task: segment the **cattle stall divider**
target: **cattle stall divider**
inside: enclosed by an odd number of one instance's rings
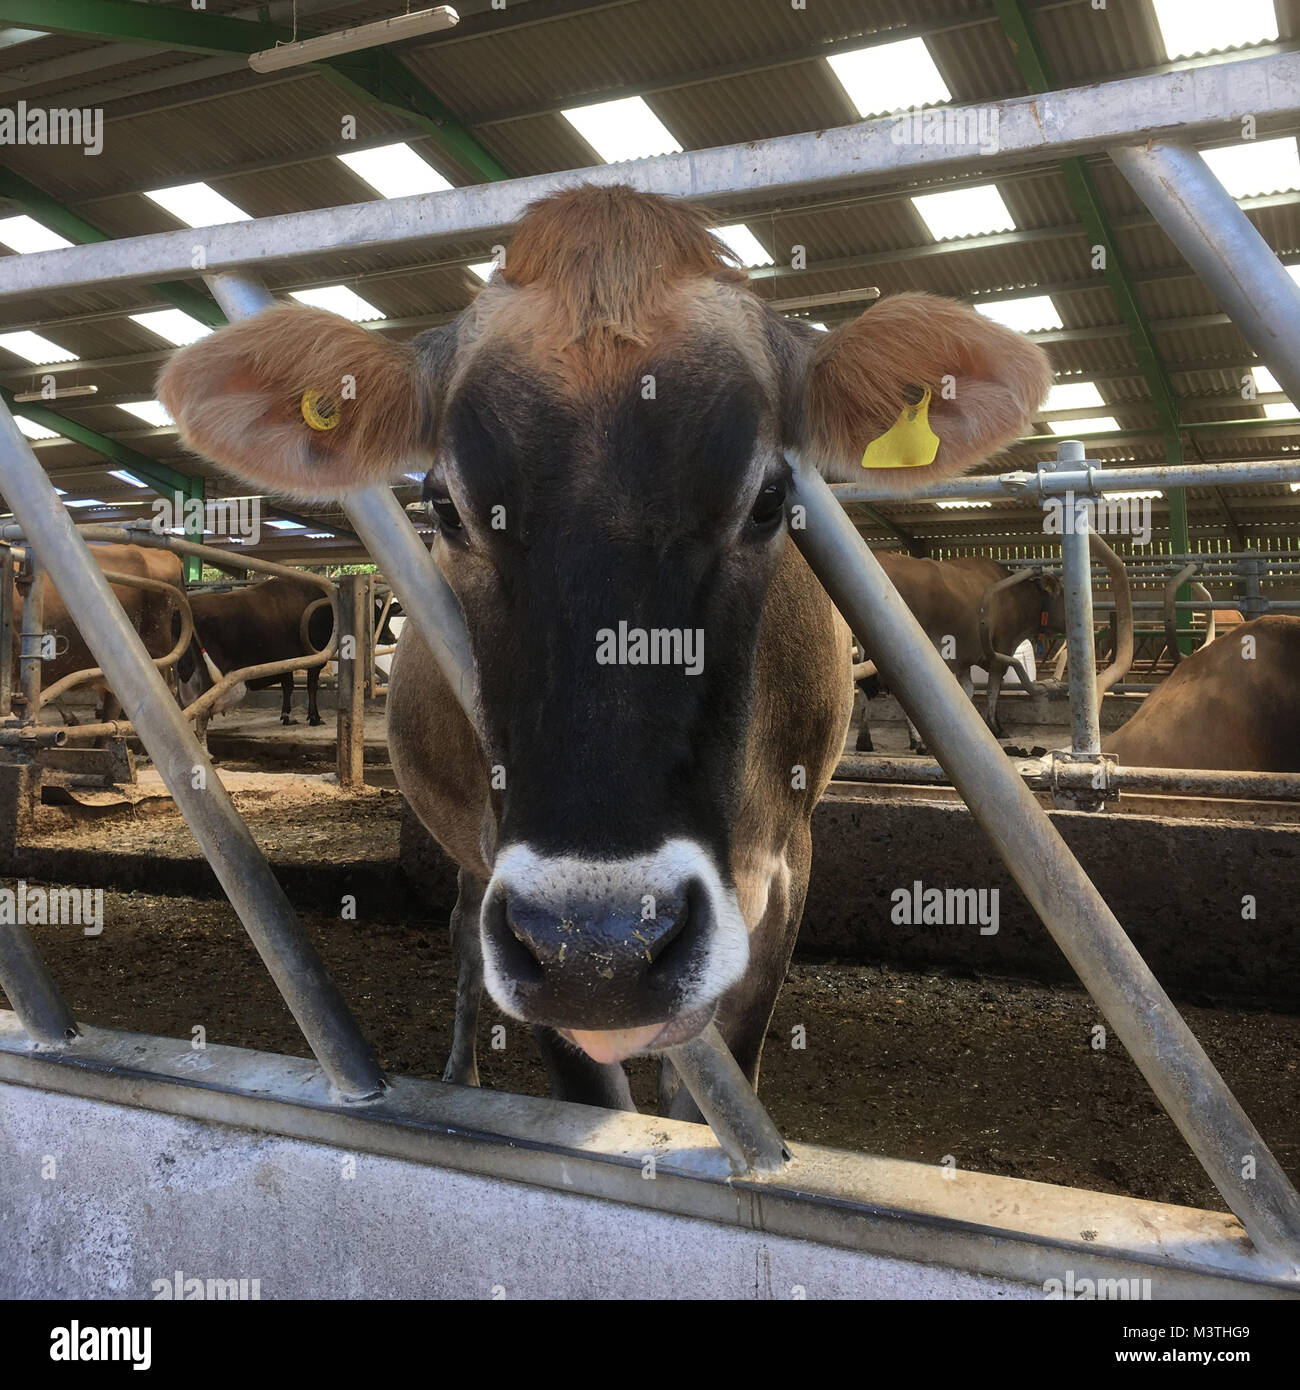
[[[282,893],[8,411],[0,412],[0,486],[29,541],[95,640],[90,642],[319,1060],[323,1078],[309,1063],[216,1047],[202,1072],[174,1059],[176,1043],[74,1024],[25,930],[0,926],[0,971],[16,1012],[0,1019],[0,1101],[27,1087],[51,1125],[61,1113],[55,1096],[359,1147],[547,1190],[696,1218],[774,1239],[779,1234],[908,1263],[913,1275],[936,1264],[1011,1281],[1028,1297],[1049,1268],[1158,1271],[1161,1291],[1300,1293],[1300,1199],[1263,1141],[910,614],[810,458],[795,458],[791,502],[804,508],[804,524],[790,533],[853,628],[870,639],[880,665],[1003,859],[1238,1219],[977,1174],[940,1175],[936,1169],[781,1143],[754,1094],[731,1077],[710,1034],[688,1045],[680,1071],[717,1128],[726,1154],[699,1150],[696,1126],[381,1075],[348,1010],[305,939]],[[768,193],[840,189],[918,173],[1001,166],[1235,131],[1237,110],[1251,109],[1263,128],[1300,110],[1300,54],[1285,53],[999,102],[999,150],[899,143],[891,117],[818,133],[203,229],[209,286],[231,319],[258,311],[270,298],[248,267],[358,247],[499,235],[538,197],[578,182],[619,183],[735,208]],[[373,486],[345,498],[346,511],[473,720],[478,705],[468,635],[457,602],[390,490]],[[142,283],[192,276],[192,230],[11,257],[0,263],[0,298],[90,285]],[[1300,323],[1300,286],[1281,285],[1257,256],[1246,269],[1276,292],[1257,347],[1284,383],[1300,373],[1289,339],[1273,336],[1279,314]],[[1098,470],[950,484],[952,497],[980,489],[1064,493],[1072,476],[1093,492]],[[1142,482],[1260,480],[1258,465],[1118,471]],[[1100,1240],[1080,1240],[1079,1208],[1106,1213]],[[646,1149],[661,1155],[656,1182],[641,1181]],[[1185,170],[1176,161],[1160,173],[1176,190]],[[190,772],[206,769],[207,791],[194,793]],[[959,128],[979,111],[954,108]],[[1157,219],[1171,216],[1152,193]]]

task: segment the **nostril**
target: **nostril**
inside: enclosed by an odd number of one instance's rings
[[[649,965],[660,975],[676,970],[683,960],[694,948],[695,940],[708,917],[708,902],[707,893],[702,884],[693,880],[688,884],[684,893],[672,913],[658,919],[662,928],[647,951]]]

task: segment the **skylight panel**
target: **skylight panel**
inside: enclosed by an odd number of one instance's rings
[[[682,147],[641,97],[633,97],[562,111],[564,116],[602,160],[610,163],[682,151]]]
[[[21,254],[68,247],[74,244],[25,214],[0,219],[0,243]]]
[[[923,39],[915,38],[830,56],[825,59],[862,118],[914,107],[950,102],[951,94],[936,66]]]
[[[1100,416],[1091,418],[1049,422],[1050,431],[1058,435],[1064,435],[1072,438],[1101,433],[1118,431],[1121,427],[1113,416]]]
[[[108,475],[135,488],[142,489],[147,488],[149,485],[141,480],[133,474],[126,470],[110,470]]]
[[[1101,497],[1107,501],[1120,501],[1128,499],[1142,500],[1147,499],[1158,499],[1163,498],[1164,494],[1161,490],[1141,490],[1135,491],[1102,492]]]
[[[1017,229],[1016,224],[996,185],[989,184],[912,197],[911,202],[932,236],[937,241]]]
[[[941,500],[934,503],[938,509],[949,510],[984,509],[991,508],[992,504],[989,500]]]
[[[0,346],[31,363],[40,365],[79,360],[78,355],[63,348],[41,335],[26,330],[17,332],[0,334]]]
[[[1300,286],[1300,263],[1286,267],[1288,274]]]
[[[58,438],[57,432],[24,417],[15,415],[14,420],[21,433],[31,440],[38,440]]]
[[[339,160],[383,197],[393,198],[450,189],[452,185],[406,143],[396,144],[338,155]]]
[[[84,499],[64,499],[64,506],[70,508],[104,508],[110,505],[98,499]]]
[[[364,322],[384,319],[387,315],[345,286],[340,285],[292,292],[292,297],[301,303],[324,309],[356,322]]]
[[[483,262],[471,264],[467,267],[474,276],[485,283],[489,280],[493,272],[499,267],[496,259]]]
[[[302,531],[308,529],[305,525],[301,523],[293,521],[277,519],[273,519],[266,522],[269,527],[279,530],[289,530]]]
[[[1225,148],[1201,151],[1207,164],[1232,197],[1242,198],[1300,189],[1300,149],[1294,136],[1279,139],[1242,141]]]
[[[133,322],[173,345],[180,346],[192,343],[209,334],[213,330],[190,315],[178,309],[165,309],[128,315]]]
[[[195,228],[251,219],[249,214],[204,182],[195,182],[145,192],[145,196],[186,225]]]
[[[749,228],[743,223],[711,228],[712,232],[736,255],[742,265],[748,267],[773,265],[773,259]]]
[[[1252,368],[1252,373],[1257,393],[1262,394],[1281,392],[1282,388],[1271,370],[1261,365],[1257,365]]]
[[[145,400],[120,404],[119,408],[155,427],[164,427],[174,423],[164,406],[158,400]]]
[[[1266,419],[1292,419],[1300,415],[1295,405],[1289,399],[1283,402],[1262,404],[1262,408]]]
[[[1044,331],[1063,328],[1063,323],[1050,296],[1029,296],[1027,297],[975,305],[978,312],[1010,329],[1020,332]]]
[[[1158,26],[1167,55],[1171,59],[1221,51],[1228,48],[1277,40],[1279,33],[1273,0],[1184,0],[1152,0]]]
[[[1091,381],[1057,383],[1051,387],[1044,409],[1048,412],[1096,407],[1102,407],[1106,405],[1095,383]]]

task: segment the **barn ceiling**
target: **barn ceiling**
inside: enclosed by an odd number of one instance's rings
[[[184,223],[146,194],[199,181],[253,218],[381,198],[381,193],[337,156],[403,144],[451,185],[585,167],[602,161],[563,111],[639,96],[682,149],[704,148],[852,123],[860,114],[834,60],[882,45],[918,39],[955,103],[985,102],[1207,61],[1169,57],[1151,0],[1049,0],[807,0],[579,0],[461,0],[457,28],[339,64],[258,75],[246,65],[250,48],[391,15],[397,6],[299,0],[260,6],[212,0],[206,6],[0,0],[0,100],[9,105],[103,108],[104,148],[91,158],[75,146],[0,146],[0,230],[20,216],[72,242],[172,231]],[[1095,400],[1043,416],[1031,437],[988,468],[1027,467],[1054,453],[1053,425],[1099,417],[1115,422],[1090,438],[1089,454],[1106,463],[1162,464],[1175,430],[1190,462],[1281,458],[1300,451],[1297,409],[1263,382],[1257,399],[1241,395],[1254,353],[1112,165],[1099,158],[776,204],[757,199],[745,224],[775,264],[755,270],[759,293],[830,326],[862,306],[803,302],[844,291],[922,289],[983,303],[1046,296],[1056,324],[1040,333],[1061,383],[1094,383]],[[0,389],[30,393],[50,373],[60,388],[95,385],[97,394],[49,401],[37,455],[68,499],[103,504],[80,509],[82,520],[115,521],[149,513],[154,493],[115,476],[139,468],[204,477],[210,497],[231,489],[180,447],[174,429],[122,409],[148,400],[169,344],[129,316],[179,306],[207,325],[221,320],[198,278],[168,287],[105,287],[5,301],[0,330]],[[280,295],[345,285],[378,312],[373,330],[401,338],[458,314],[480,283],[469,267],[489,259],[490,246],[469,241],[420,258],[408,247],[333,254],[267,269],[267,282]],[[1192,540],[1300,544],[1300,492],[1268,486],[1188,490]],[[882,507],[889,522],[938,546],[1023,542],[1041,529],[1031,508],[1003,503],[977,512],[918,504]],[[1297,127],[1267,132],[1284,157],[1283,174],[1239,201],[1285,263],[1300,267],[1300,180],[1284,173],[1297,144]],[[267,534],[255,553],[319,564],[358,554],[337,510],[314,508]],[[959,223],[954,235],[932,233],[912,197],[994,183],[1011,226]],[[1300,0],[1276,0],[1273,39],[1255,44],[1242,7],[1241,47],[1212,59],[1221,62],[1298,46]],[[2,336],[30,331],[57,345],[66,362],[28,362]],[[1110,277],[1090,264],[1099,218],[1116,256]],[[890,529],[863,513],[864,531],[883,541]],[[1156,536],[1169,534],[1164,501],[1156,501]],[[792,247],[806,247],[807,268],[791,269]]]

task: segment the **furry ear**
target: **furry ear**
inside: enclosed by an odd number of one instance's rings
[[[303,306],[277,306],[221,329],[172,355],[158,379],[158,396],[175,420],[184,443],[249,483],[277,493],[305,498],[325,498],[396,476],[430,456],[422,379],[414,351],[327,311]]]
[[[1052,376],[1047,356],[1039,346],[951,299],[908,292],[885,299],[856,320],[826,335],[813,349],[805,384],[800,450],[830,479],[870,487],[883,497],[908,493],[965,471],[1024,432],[1051,385]],[[929,425],[939,443],[931,462],[912,467],[862,467],[866,446],[894,427],[905,408],[917,402],[917,388],[930,390]]]

